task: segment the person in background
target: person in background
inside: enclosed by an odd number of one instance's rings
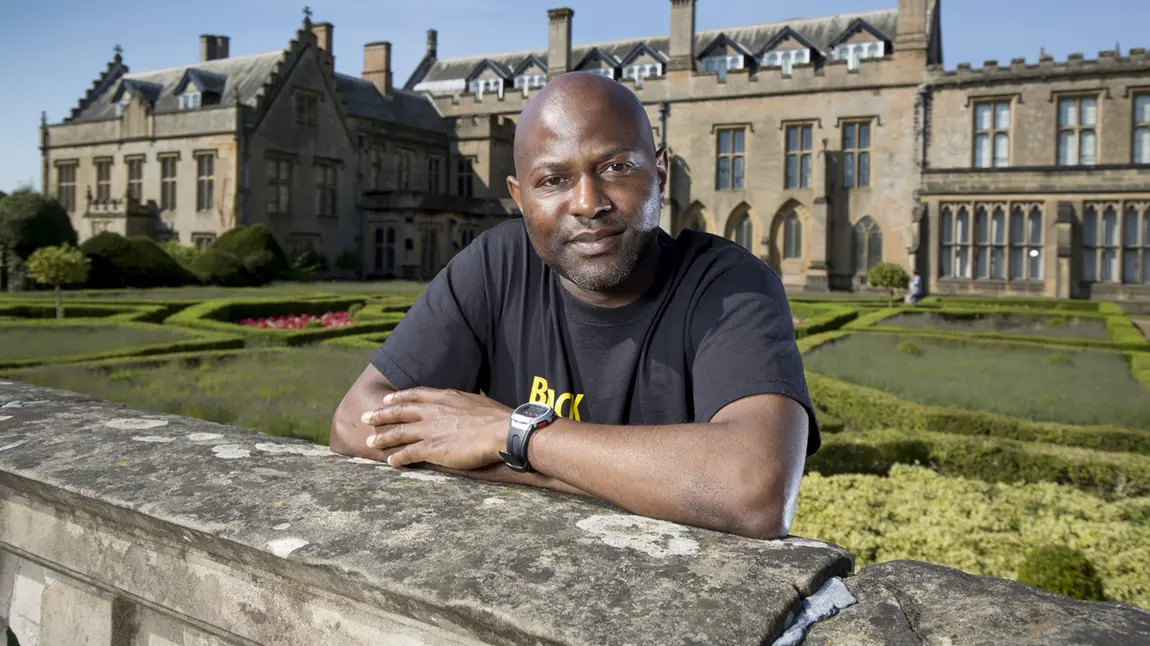
[[[909,283],[909,290],[905,301],[912,306],[917,304],[923,296],[922,279],[917,270],[913,268]]]

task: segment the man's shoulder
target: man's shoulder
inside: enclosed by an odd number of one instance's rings
[[[448,266],[455,272],[461,271],[468,272],[481,271],[486,274],[501,273],[503,269],[514,264],[514,259],[522,253],[524,246],[528,241],[522,217],[501,222],[481,232],[449,261]]]

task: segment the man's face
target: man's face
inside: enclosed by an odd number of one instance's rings
[[[650,139],[645,139],[629,114],[620,115],[608,109],[553,109],[548,105],[532,125],[517,177],[508,179],[511,192],[524,215],[528,236],[544,262],[560,275],[586,291],[604,291],[620,285],[630,275],[659,225],[663,185],[666,179],[666,154],[652,155]]]

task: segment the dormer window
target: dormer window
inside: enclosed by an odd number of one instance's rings
[[[608,67],[601,67],[597,68],[590,68],[579,70],[599,75],[605,78],[611,79],[615,79],[615,69]]]
[[[783,74],[789,76],[792,72],[793,65],[798,64],[806,64],[810,62],[810,49],[800,49],[780,50],[768,52],[764,54],[761,62],[762,67],[781,67]]]
[[[201,107],[202,101],[202,93],[193,90],[185,92],[179,96],[179,108],[182,110],[189,110]]]
[[[119,101],[115,103],[115,113],[117,117],[121,117],[131,100],[131,95],[126,92]]]
[[[885,54],[885,43],[881,41],[874,42],[854,43],[845,43],[838,45],[833,49],[832,54],[835,59],[848,61],[848,69],[853,70],[858,70],[861,59],[876,58],[882,58]]]
[[[546,74],[526,74],[515,77],[514,88],[522,90],[523,94],[527,95],[529,90],[543,87],[547,83],[547,78]]]
[[[740,54],[734,54],[730,55],[720,55],[704,57],[701,61],[703,70],[717,72],[719,80],[725,80],[727,71],[741,69],[744,67],[744,57]]]
[[[641,87],[644,79],[649,77],[662,75],[662,63],[646,63],[640,64],[629,65],[624,68],[623,77],[635,80],[636,87]]]
[[[494,92],[502,99],[503,95],[504,84],[502,78],[490,78],[486,79],[477,79],[472,81],[469,86],[469,90],[478,97],[482,97],[483,93]]]

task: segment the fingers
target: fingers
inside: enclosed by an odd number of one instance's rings
[[[424,420],[428,411],[426,404],[415,402],[405,402],[389,403],[385,397],[384,406],[364,413],[361,417],[361,422],[374,426],[378,426],[416,422]]]
[[[368,437],[366,441],[369,448],[382,450],[402,445],[420,441],[422,437],[417,424],[399,424]]]
[[[413,444],[408,444],[391,454],[387,459],[387,463],[393,467],[401,467],[409,464],[428,461],[433,448],[431,442],[421,441]]]

